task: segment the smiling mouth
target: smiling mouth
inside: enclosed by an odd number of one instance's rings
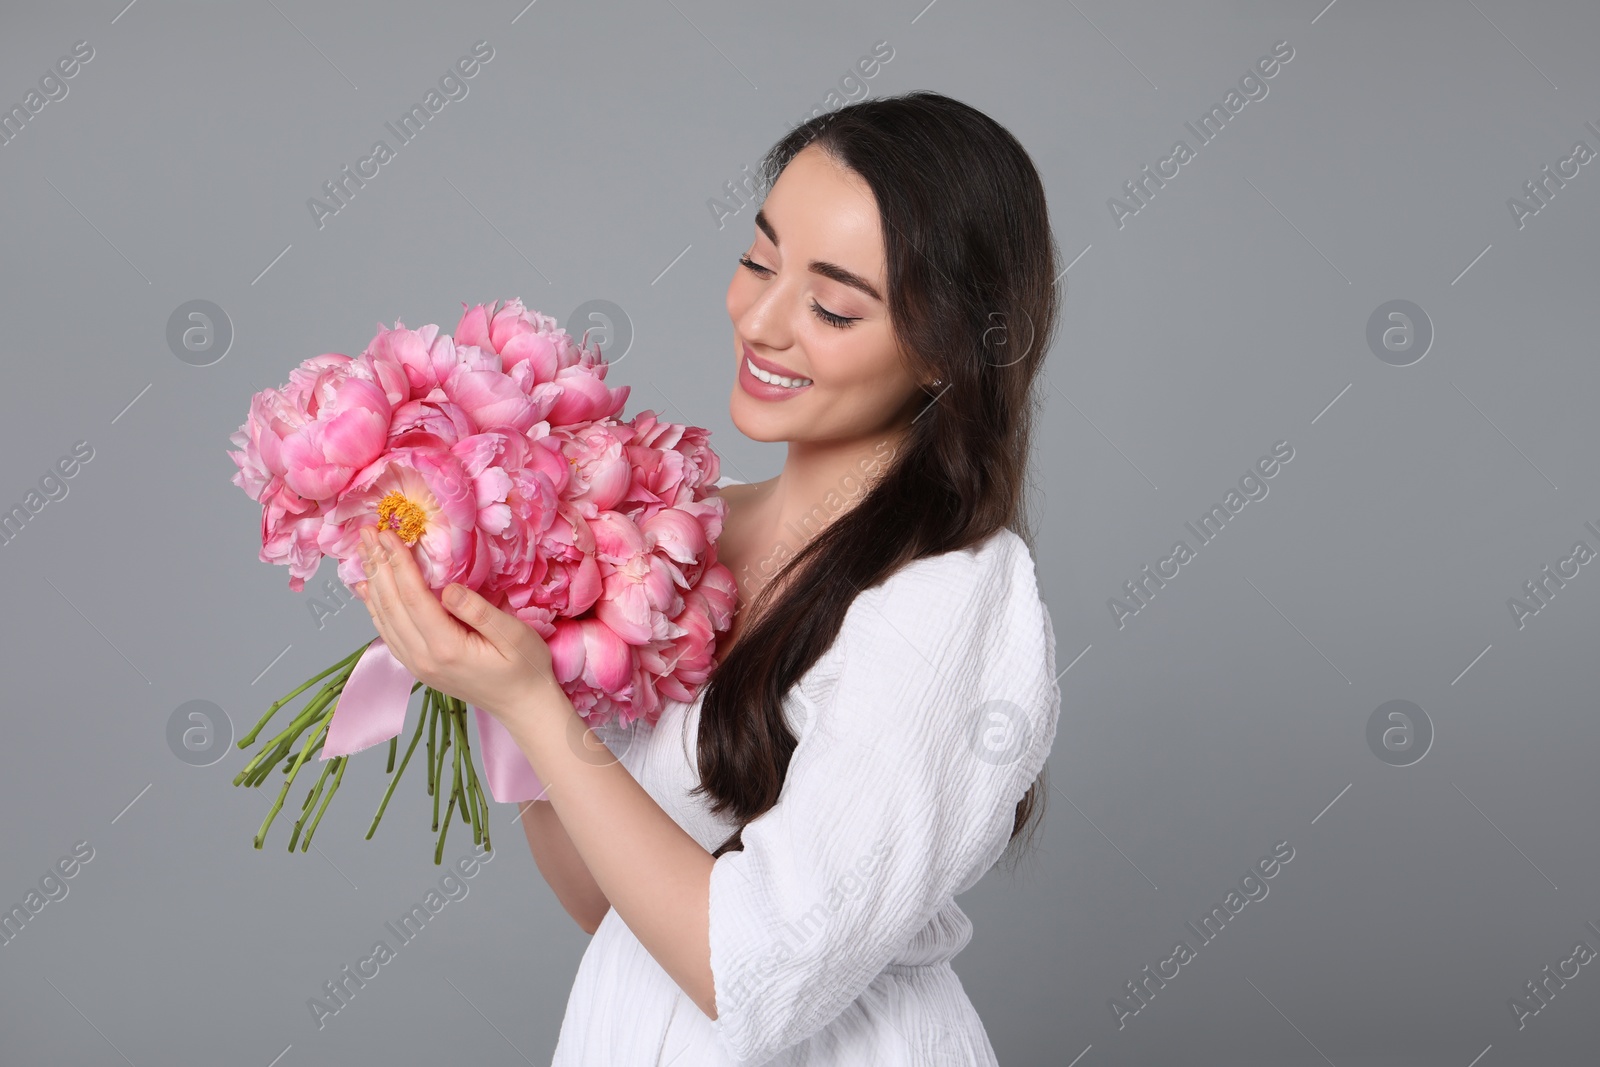
[[[770,373],[757,366],[753,361],[746,357],[745,362],[746,367],[752,375],[762,382],[787,388],[801,388],[813,384],[813,379],[783,376]]]

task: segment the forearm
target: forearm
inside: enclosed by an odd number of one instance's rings
[[[548,801],[526,801],[521,803],[521,821],[536,865],[564,908],[585,932],[593,934],[609,907],[609,903],[563,826],[557,813]]]
[[[531,705],[508,715],[508,728],[549,794],[556,816],[605,898],[646,949],[710,1019],[716,1017],[709,947],[709,881],[714,858],[669,816],[618,761],[586,759],[582,752],[604,752],[604,746],[588,729],[561,690],[552,683],[528,699]]]

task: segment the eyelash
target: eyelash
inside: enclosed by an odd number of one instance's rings
[[[859,319],[838,315],[822,307],[813,299],[811,305],[812,309],[819,319],[837,328],[848,328]],[[746,255],[741,255],[738,260],[740,264],[759,276],[763,276],[772,272],[768,269],[756,263]]]

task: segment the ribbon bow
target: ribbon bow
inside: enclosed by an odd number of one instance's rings
[[[320,755],[321,760],[352,754],[396,737],[403,730],[412,687],[416,681],[379,636],[369,644],[357,662],[339,696]],[[545,798],[545,789],[507,729],[490,715],[473,705],[485,778],[494,799],[501,803]]]

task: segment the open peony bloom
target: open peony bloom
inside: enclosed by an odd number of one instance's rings
[[[729,629],[736,601],[735,581],[728,569],[720,564],[706,569],[700,583],[674,599],[680,608],[676,615],[659,621],[664,631],[673,635],[633,645],[602,619],[558,620],[550,644],[556,677],[576,708],[592,726],[614,721],[625,727],[638,720],[653,724],[660,714],[662,698],[689,701],[710,676],[717,633]],[[657,625],[653,617],[646,625]]]
[[[349,585],[365,579],[359,558],[360,530],[371,525],[392,529],[409,549],[431,589],[462,583],[535,628],[550,645],[559,679],[577,709],[592,722],[654,720],[664,698],[688,700],[710,674],[716,635],[731,626],[736,585],[715,556],[726,504],[713,493],[719,464],[703,428],[666,423],[648,410],[625,422],[618,419],[630,388],[605,386],[607,365],[600,351],[572,338],[550,318],[515,301],[467,306],[452,336],[431,325],[382,327],[358,357],[326,352],[292,369],[287,385],[254,394],[245,423],[230,437],[236,484],[261,505],[261,560],[288,566],[292,590],[302,590],[326,555],[338,559],[338,576]]]
[[[408,447],[389,451],[364,470],[326,513],[318,544],[325,553],[340,558],[339,577],[349,586],[366,578],[359,557],[360,530],[369,526],[391,529],[412,552],[429,587],[437,591],[455,581],[476,590],[488,577],[492,560],[486,542],[509,526],[512,512],[506,501],[512,482],[505,469],[490,465],[497,454],[498,434],[479,434],[447,447]]]
[[[291,372],[290,381],[282,390],[265,389],[252,398],[250,418],[230,439],[241,451],[233,455],[240,469],[235,481],[255,498],[295,512],[308,510],[308,502],[332,497],[348,483],[356,471],[375,460],[384,449],[391,413],[390,402],[367,366],[341,354],[329,353],[309,359]]]
[[[602,384],[608,367],[598,349],[588,349],[576,343],[552,318],[526,308],[515,298],[498,309],[480,304],[466,309],[455,331],[456,344],[473,346],[499,355],[502,369],[513,382],[521,383],[531,396],[551,396],[551,406],[538,416],[557,425],[570,425],[613,416],[621,412],[630,387],[609,388]]]

